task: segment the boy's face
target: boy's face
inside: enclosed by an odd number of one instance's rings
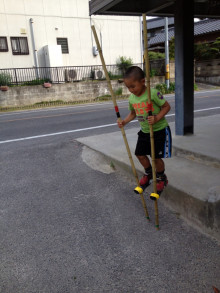
[[[140,96],[144,93],[146,88],[145,85],[145,79],[137,80],[131,77],[132,78],[128,78],[124,79],[124,82],[129,91],[136,96]]]

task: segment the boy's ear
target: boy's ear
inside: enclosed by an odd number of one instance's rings
[[[142,80],[141,78],[141,83],[144,84],[145,84],[145,78],[143,78]]]

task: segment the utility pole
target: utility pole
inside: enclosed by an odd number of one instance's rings
[[[169,67],[169,46],[168,29],[168,17],[165,17],[165,81],[168,89],[169,87],[170,72]]]

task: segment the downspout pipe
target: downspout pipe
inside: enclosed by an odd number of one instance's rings
[[[34,22],[32,18],[30,18],[30,28],[32,43],[34,58],[34,62],[36,70],[36,78],[39,79],[39,75],[38,68],[39,66],[38,61],[37,52],[35,44],[34,32],[33,28],[33,24]]]

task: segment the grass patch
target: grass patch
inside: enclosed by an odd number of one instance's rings
[[[96,101],[106,101],[111,99],[111,95],[105,95],[97,97],[96,96]]]
[[[99,102],[103,102],[111,99],[111,96],[109,95],[105,95],[108,97],[103,97],[103,99],[98,100],[98,98],[94,99],[85,100],[81,101],[75,101],[65,102],[61,100],[52,101],[46,102],[41,102],[30,105],[24,106],[17,106],[1,107],[0,105],[0,112],[10,112],[22,110],[28,110],[42,108],[50,107],[63,106],[74,105],[92,103]],[[122,96],[118,96],[117,100],[118,99],[125,99],[129,97],[126,95]]]
[[[57,100],[53,101],[43,101],[35,103],[34,105],[41,105],[50,104],[54,104],[58,103],[58,104],[62,103],[66,103],[62,100]]]
[[[110,165],[110,167],[114,170],[116,170],[116,168],[113,162],[111,160]]]

